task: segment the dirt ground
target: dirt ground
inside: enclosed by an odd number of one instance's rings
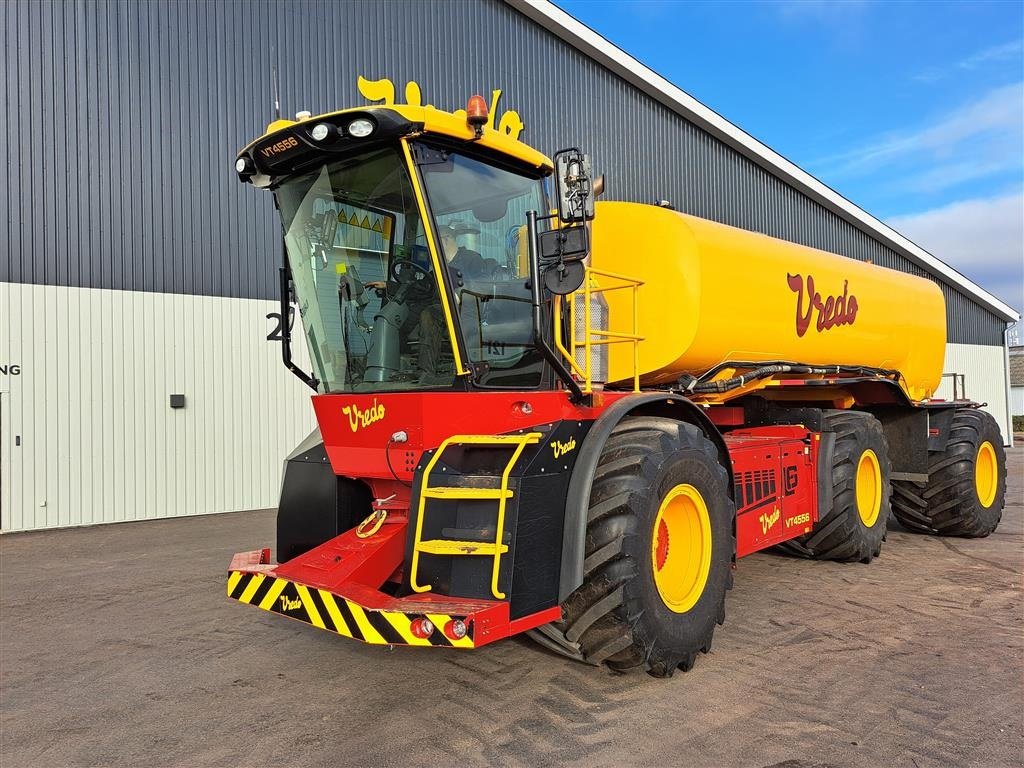
[[[881,557],[870,565],[809,562],[764,553],[742,560],[714,647],[690,672],[662,682],[643,675],[618,676],[553,656],[524,639],[507,640],[474,652],[372,648],[232,602],[224,596],[225,570],[232,552],[273,544],[273,512],[266,511],[1,537],[0,542],[0,763],[3,767],[79,765],[144,766],[384,766],[567,765],[718,766],[1021,765],[1024,754],[1024,507],[1024,448],[1010,453],[1008,506],[998,532],[983,541],[909,535],[893,523]]]

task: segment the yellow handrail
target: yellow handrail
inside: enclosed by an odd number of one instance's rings
[[[582,288],[565,297],[555,297],[553,318],[555,329],[554,338],[556,349],[564,356],[572,371],[583,383],[582,392],[590,394],[593,390],[592,350],[594,346],[631,342],[633,346],[633,390],[639,392],[639,343],[645,339],[638,334],[638,288],[643,285],[642,281],[617,273],[587,267]],[[606,292],[629,288],[632,292],[632,332],[606,330],[592,327],[591,300],[593,294]],[[584,305],[584,339],[576,339],[576,302],[574,298],[582,294]],[[570,335],[567,346],[563,336],[563,301],[568,302]],[[576,351],[581,345],[584,351],[585,367],[581,367],[576,360]],[[602,286],[592,279],[596,276],[619,282]]]

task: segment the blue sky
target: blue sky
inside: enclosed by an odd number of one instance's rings
[[[556,0],[558,5],[723,116],[1021,311],[1024,301],[1024,2],[829,2],[822,0],[763,2],[674,2],[670,0]]]

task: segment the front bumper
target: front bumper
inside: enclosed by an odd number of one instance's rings
[[[426,593],[397,598],[357,582],[331,587],[307,576],[300,581],[293,577],[295,559],[279,566],[269,563],[269,549],[235,554],[228,571],[227,596],[233,599],[350,638],[370,644],[448,647],[466,649],[478,647],[530,628],[521,621],[509,621],[509,604],[505,601],[465,600]],[[427,637],[417,637],[411,627],[413,620],[423,617],[429,619],[435,630]],[[457,638],[443,631],[455,620],[464,621],[467,631],[465,637]],[[556,609],[549,616],[533,615],[528,623],[532,626],[557,619],[561,612]]]

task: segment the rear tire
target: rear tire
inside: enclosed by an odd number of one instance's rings
[[[833,496],[831,508],[818,521],[811,532],[782,544],[777,548],[786,553],[814,559],[868,563],[880,554],[881,545],[885,538],[891,491],[888,448],[880,422],[870,414],[848,410],[824,410],[823,414],[824,430],[836,435],[832,466]]]
[[[729,493],[728,478],[714,446],[696,426],[662,418],[638,417],[625,419],[609,436],[600,458],[590,496],[583,583],[563,604],[563,620],[541,628],[534,636],[548,647],[592,664],[604,664],[617,672],[641,668],[657,677],[671,676],[678,667],[689,671],[698,653],[710,650],[715,625],[723,623],[725,593],[731,586],[735,544],[733,529],[735,509]]]
[[[1005,454],[1001,432],[993,417],[983,410],[960,408],[954,414],[948,443],[943,451],[929,453],[929,475],[928,482],[894,481],[893,513],[902,526],[911,531],[928,534],[976,538],[989,536],[999,524],[1005,500],[1006,482]]]

